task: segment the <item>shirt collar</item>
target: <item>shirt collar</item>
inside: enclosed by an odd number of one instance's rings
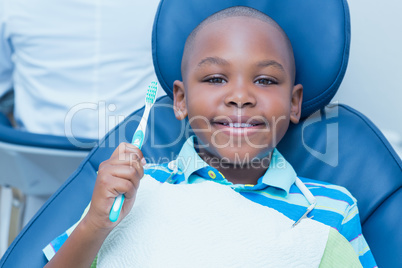
[[[185,181],[188,181],[188,178],[196,171],[205,167],[209,167],[209,165],[199,156],[194,147],[194,139],[197,137],[193,135],[185,141],[179,154],[176,160],[177,162],[178,167],[183,173],[185,177]]]
[[[296,173],[291,165],[282,155],[279,151],[275,148],[272,154],[270,164],[266,172],[262,178],[262,183],[271,186],[279,188],[283,190],[288,194],[291,186],[294,184],[297,176]]]
[[[270,164],[266,172],[259,181],[260,182],[268,186],[279,188],[283,190],[288,194],[291,186],[295,183],[296,177],[296,173],[293,168],[276,148],[273,151]],[[189,177],[196,171],[209,166],[198,154],[194,148],[194,140],[197,136],[192,136],[187,139],[182,148],[177,158],[177,164],[178,168],[182,171],[185,177],[185,181],[188,181]]]

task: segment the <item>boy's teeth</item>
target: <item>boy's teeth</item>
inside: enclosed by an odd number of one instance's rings
[[[253,125],[245,123],[229,123],[229,125],[228,123],[229,127],[240,128],[252,127]]]

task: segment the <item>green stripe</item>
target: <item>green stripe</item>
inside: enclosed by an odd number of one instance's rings
[[[352,246],[339,232],[332,228],[331,227],[329,232],[328,239],[324,253],[319,268],[333,267],[344,267],[357,268],[362,266]]]
[[[96,256],[93,262],[90,267],[91,268],[96,268],[97,266],[97,260],[98,256]]]

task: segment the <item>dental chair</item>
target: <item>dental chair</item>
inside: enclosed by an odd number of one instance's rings
[[[64,181],[77,167],[95,145],[96,141],[89,139],[66,138],[66,137],[41,134],[31,133],[15,129],[4,115],[0,113],[0,155],[1,159],[0,168],[1,172],[0,179],[0,185],[11,186],[19,189],[24,193],[28,195],[51,195],[59,188]]]
[[[364,115],[345,105],[335,103],[328,105],[341,83],[347,67],[350,42],[350,22],[348,6],[345,0],[268,0],[264,1],[244,0],[200,0],[196,1],[176,0],[162,0],[155,18],[153,33],[153,59],[159,82],[168,95],[158,99],[151,113],[148,133],[142,150],[147,159],[157,163],[168,162],[177,155],[183,143],[192,132],[187,122],[176,120],[172,110],[172,86],[174,80],[181,79],[180,70],[181,55],[186,37],[198,23],[212,13],[230,6],[246,5],[267,13],[283,27],[293,44],[297,68],[296,82],[304,85],[302,120],[298,125],[292,125],[278,147],[300,176],[307,177],[345,186],[358,200],[363,231],[379,267],[401,267],[402,229],[399,224],[402,220],[402,189],[402,162],[383,135]],[[0,267],[43,267],[46,262],[42,249],[54,238],[61,234],[78,220],[90,200],[99,164],[110,157],[113,151],[120,142],[129,142],[140,120],[143,109],[136,111],[106,136],[62,186],[47,202],[14,241],[1,260]]]
[[[15,129],[5,115],[0,112],[0,174],[1,208],[0,257],[7,249],[9,237],[14,238],[22,228],[45,202],[63,183],[69,176],[79,165],[81,161],[85,158],[96,143],[94,140],[84,139],[69,139],[65,137],[31,133]],[[14,207],[18,208],[18,212],[12,213]]]

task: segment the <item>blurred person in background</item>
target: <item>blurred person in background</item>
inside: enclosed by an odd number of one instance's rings
[[[76,0],[62,0],[58,1],[44,0],[0,0],[0,99],[2,103],[1,113],[13,113],[15,127],[29,132],[61,136],[100,139],[126,116],[144,105],[144,98],[147,87],[151,81],[157,81],[152,62],[151,43],[152,26],[159,0],[143,1],[118,0],[114,1]]]

